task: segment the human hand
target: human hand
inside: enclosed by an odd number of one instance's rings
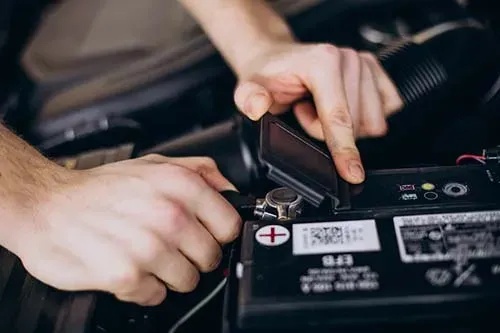
[[[235,101],[238,108],[251,119],[257,120],[267,112],[278,114],[286,110],[293,104],[293,111],[298,121],[309,135],[319,140],[325,140],[334,160],[337,170],[342,178],[351,183],[361,183],[365,176],[359,152],[356,146],[356,139],[363,137],[377,137],[385,135],[388,129],[386,118],[400,109],[403,103],[395,87],[377,60],[372,54],[360,52],[327,44],[312,45],[289,42],[276,46],[256,58],[244,68],[239,71],[240,81],[235,93]],[[314,104],[302,101],[309,93],[313,96]]]
[[[30,230],[21,237],[24,247],[18,254],[27,270],[35,277],[47,284],[62,290],[99,290],[113,293],[118,299],[143,305],[157,305],[166,298],[167,288],[180,292],[189,292],[195,288],[199,279],[199,272],[209,272],[217,267],[221,258],[221,246],[237,238],[241,224],[240,218],[236,211],[218,192],[235,189],[233,185],[220,174],[213,160],[206,158],[169,158],[157,155],[150,155],[142,158],[115,163],[84,171],[68,171],[58,184],[53,184],[48,197],[38,205]]]

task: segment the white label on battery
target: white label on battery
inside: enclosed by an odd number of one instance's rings
[[[394,217],[394,224],[401,260],[406,263],[453,261],[464,262],[470,259],[500,257],[500,211],[483,211],[479,212],[472,212],[402,216]]]
[[[334,253],[355,252],[364,252],[381,251],[375,220],[356,220],[352,221],[311,223],[293,224],[293,255],[304,255]]]
[[[309,268],[306,273],[300,276],[300,288],[303,294],[321,294],[335,292],[368,292],[380,289],[379,274],[373,270],[368,265],[360,266],[320,268]]]

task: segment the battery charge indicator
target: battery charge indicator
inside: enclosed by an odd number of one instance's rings
[[[431,191],[435,189],[435,185],[431,183],[425,183],[421,185],[421,188],[426,191]]]

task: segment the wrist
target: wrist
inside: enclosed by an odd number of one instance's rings
[[[0,205],[0,212],[2,219],[0,222],[0,245],[23,259],[22,253],[32,241],[32,237],[43,231],[43,227],[47,210],[46,206],[55,191],[68,181],[72,174],[72,172],[48,161],[44,161],[41,168],[32,173],[20,175],[3,173],[0,191],[5,193],[1,196],[3,201]]]
[[[244,73],[248,63],[264,54],[269,54],[279,43],[290,43],[296,40],[287,22],[268,4],[262,0],[207,0],[203,1],[197,0],[179,0],[198,21],[208,36],[220,52],[237,76],[241,77]]]

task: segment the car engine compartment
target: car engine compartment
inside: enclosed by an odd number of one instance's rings
[[[389,120],[390,130],[385,138],[359,140],[358,145],[366,168],[370,170],[454,166],[459,156],[465,154],[489,154],[489,163],[498,163],[497,147],[500,143],[500,53],[500,13],[493,11],[493,0],[447,1],[420,0],[396,1],[362,0],[326,1],[288,19],[298,38],[306,42],[326,42],[376,53],[392,76],[405,100],[405,108]],[[262,198],[271,190],[284,185],[268,177],[268,169],[262,166],[259,142],[259,124],[242,117],[234,106],[233,97],[235,77],[217,53],[190,67],[123,94],[72,110],[53,118],[41,118],[36,115],[43,103],[38,86],[20,69],[8,96],[0,100],[4,121],[45,154],[68,168],[84,169],[152,153],[170,156],[209,156],[215,159],[222,173],[246,195]],[[0,251],[0,261],[8,263],[0,271],[0,331],[31,333],[152,333],[167,332],[208,294],[229,274],[231,249],[227,249],[226,258],[217,271],[205,275],[196,291],[189,294],[170,293],[167,302],[153,309],[118,302],[112,296],[94,293],[68,294],[47,288],[25,274],[21,264],[4,251]],[[191,332],[202,330],[221,331],[224,294],[218,293],[175,332]],[[289,112],[279,119],[298,132],[304,133]],[[326,149],[324,143],[311,140],[319,147]]]
[[[238,113],[233,103],[233,93],[235,78],[217,54],[183,71],[174,73],[163,80],[123,95],[75,110],[69,110],[56,118],[36,119],[37,107],[36,87],[25,81],[26,86],[11,96],[5,119],[29,141],[53,158],[65,158],[96,150],[132,143],[136,152],[153,150],[155,146],[177,140],[228,120]],[[491,82],[497,68],[488,68],[489,58],[492,54],[481,40],[469,49],[460,43],[476,42],[473,37],[466,36],[449,47],[457,47],[456,51],[471,50],[468,54],[471,69],[477,72],[476,80],[489,87],[476,88],[485,90],[483,100],[461,100],[459,95],[441,101],[435,98],[415,111],[405,110],[390,120],[390,129],[386,138],[362,140],[358,142],[365,163],[371,168],[421,164],[453,164],[457,156],[465,152],[477,152],[498,143],[496,127],[497,99],[496,86]],[[328,42],[357,49],[378,52],[390,43],[447,23],[471,19],[484,25],[496,39],[496,20],[488,17],[480,1],[472,2],[466,9],[455,1],[408,1],[400,2],[386,1],[334,2],[327,1],[289,19],[291,25],[298,37],[305,42]],[[461,59],[446,60],[452,66]],[[463,88],[465,93],[477,85]],[[479,69],[483,63],[486,69]]]

